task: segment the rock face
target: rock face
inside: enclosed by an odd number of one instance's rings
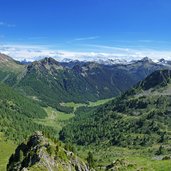
[[[26,170],[33,171],[37,171],[35,170],[42,171],[54,171],[58,170],[63,171],[90,171],[90,170],[86,163],[84,162],[77,156],[72,152],[62,146],[60,142],[55,143],[44,137],[41,132],[36,132],[35,134],[30,137],[27,143],[23,143],[19,145],[15,151],[15,153],[10,157],[9,162],[7,166],[7,171],[28,171]]]

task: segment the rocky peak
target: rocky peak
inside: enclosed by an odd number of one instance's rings
[[[159,63],[166,65],[171,65],[171,61],[170,60],[166,60],[163,58],[159,60]]]
[[[53,64],[58,65],[60,65],[60,63],[54,59],[50,57],[45,57],[44,59],[40,60],[41,63],[45,65],[48,65],[46,64],[51,65],[55,65]]]
[[[41,132],[35,132],[29,139],[27,143],[23,143],[19,145],[16,149],[14,154],[10,157],[9,162],[7,166],[7,171],[17,171],[40,170],[44,170],[51,171],[62,170],[85,171],[90,171],[90,170],[86,163],[85,163],[77,156],[71,151],[67,149],[59,142],[54,143],[49,139],[45,138]]]
[[[160,61],[159,62],[163,63],[167,63],[167,61],[163,58],[158,60]]]
[[[140,61],[146,63],[144,62],[153,63],[152,59],[149,58],[149,57],[145,57],[140,60]]]
[[[29,71],[34,70],[42,72],[46,71],[50,72],[48,71],[55,70],[62,70],[63,68],[63,67],[59,62],[52,58],[47,58],[47,57],[43,59],[42,60],[33,62],[27,66],[27,70]]]
[[[28,142],[27,145],[29,147],[34,147],[38,145],[43,143],[44,142],[44,138],[42,132],[36,131],[38,132],[36,132],[30,137]]]

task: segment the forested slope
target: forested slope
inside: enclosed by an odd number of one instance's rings
[[[79,114],[75,117],[70,124],[63,128],[60,134],[60,138],[65,142],[70,142],[75,143],[80,145],[95,144],[104,144],[120,146],[126,147],[130,146],[135,148],[137,146],[150,146],[154,144],[160,143],[169,144],[171,137],[171,113],[170,109],[171,103],[170,101],[171,97],[171,84],[170,80],[171,76],[171,70],[155,71],[143,81],[136,86],[119,97],[116,98],[112,101],[94,110],[86,115],[84,112]]]
[[[54,133],[53,129],[39,125],[34,122],[34,119],[39,118],[45,118],[47,114],[46,113],[40,105],[35,103],[34,101],[21,95],[17,92],[16,92],[9,87],[3,84],[0,84],[0,132],[4,133],[5,136],[9,139],[19,142],[35,131],[37,130],[41,130],[47,133],[51,132],[52,136]]]

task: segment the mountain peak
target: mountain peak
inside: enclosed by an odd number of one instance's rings
[[[140,60],[138,61],[140,62],[147,63],[145,62],[152,63],[153,63],[152,59],[148,57],[145,57]]]
[[[71,151],[68,151],[68,147],[63,147],[61,143],[59,142],[55,143],[50,140],[49,139],[44,137],[42,133],[38,131],[33,134],[29,139],[27,143],[23,143],[19,145],[16,149],[14,154],[10,157],[9,162],[7,166],[7,171],[14,171],[27,170],[27,168],[34,170],[49,170],[53,171],[58,170],[63,170],[84,171],[90,171],[89,167],[78,157]]]
[[[163,63],[167,63],[167,62],[164,58],[160,58],[162,59],[159,59],[159,62]]]
[[[51,65],[55,64],[56,65],[60,65],[60,63],[53,58],[51,57],[45,57],[44,59],[40,60],[41,63]]]
[[[46,71],[50,71],[52,69],[58,70],[63,69],[63,67],[59,62],[54,59],[50,57],[45,57],[45,58],[38,61],[33,62],[29,64],[27,68],[29,72],[30,71],[32,70],[32,69],[43,72]]]

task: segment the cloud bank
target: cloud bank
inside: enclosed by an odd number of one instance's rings
[[[80,52],[75,51],[57,50],[51,49],[44,46],[21,45],[2,45],[4,46],[0,46],[0,53],[3,53],[8,55],[15,59],[20,61],[25,59],[29,61],[31,61],[38,60],[45,57],[52,57],[59,61],[60,61],[65,58],[73,59],[74,60],[78,59],[79,60],[83,60],[112,59],[118,59],[130,61],[133,60],[141,59],[146,56],[150,58],[155,61],[159,59],[164,58],[168,60],[171,60],[171,51],[158,50],[150,49],[146,49],[140,50],[136,49],[124,48],[113,47],[100,45],[94,45],[94,51]]]

